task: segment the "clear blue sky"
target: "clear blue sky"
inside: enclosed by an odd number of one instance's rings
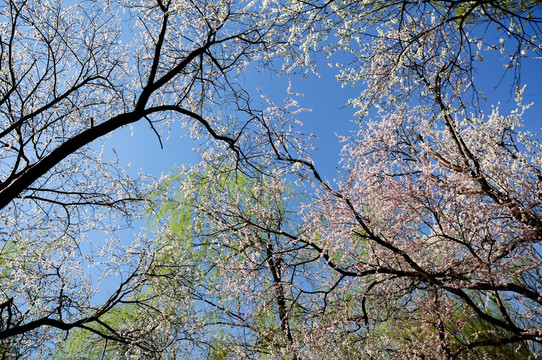
[[[322,77],[310,76],[302,81],[292,77],[293,84],[292,91],[305,94],[299,101],[301,106],[313,111],[300,114],[300,119],[304,123],[303,130],[317,135],[319,139],[314,142],[318,149],[314,152],[314,160],[321,172],[329,178],[335,177],[342,145],[335,134],[346,135],[357,128],[353,107],[344,108],[347,98],[358,95],[362,86],[342,88],[334,78],[334,70],[321,65],[319,71]],[[161,149],[157,138],[144,121],[133,125],[133,129],[127,128],[119,130],[110,138],[106,139],[107,151],[114,147],[123,165],[131,163],[131,174],[141,170],[157,177],[170,171],[174,165],[189,165],[199,162],[197,155],[192,149],[198,145],[187,136],[181,137],[183,133],[181,127],[175,127],[169,140],[164,142],[164,149]],[[515,108],[515,101],[509,91],[513,74],[510,70],[506,75],[498,55],[494,58],[488,57],[475,75],[488,99],[483,107],[487,109],[500,102],[500,107],[503,111]],[[527,84],[524,96],[524,103],[535,102],[527,112],[525,118],[526,128],[540,134],[542,102],[542,60],[525,60],[522,67],[522,81]],[[251,72],[246,79],[247,90],[252,92],[254,101],[262,101],[256,88],[261,88],[263,93],[270,97],[278,104],[282,103],[288,84],[288,75],[278,77],[269,73],[257,73]]]
[[[314,154],[314,159],[326,176],[331,177],[335,176],[335,169],[340,158],[340,150],[343,146],[335,134],[347,135],[351,130],[355,130],[356,126],[354,122],[354,109],[344,107],[348,98],[359,94],[359,88],[342,88],[334,78],[332,72],[326,67],[322,67],[322,74],[320,78],[313,75],[302,81],[293,79],[292,92],[305,94],[299,100],[301,106],[313,111],[301,113],[299,117],[304,124],[302,131],[316,134],[319,139],[315,141],[317,149]],[[141,122],[134,125],[117,131],[110,138],[105,139],[106,149],[110,154],[113,147],[123,165],[131,163],[131,174],[136,173],[140,169],[157,177],[172,170],[174,165],[186,165],[198,163],[197,153],[191,149],[200,144],[192,141],[188,136],[181,137],[184,133],[180,126],[175,126],[169,141],[165,141],[166,133],[162,138],[165,149],[161,149],[157,137],[146,122]],[[273,76],[269,73],[260,73],[251,72],[246,79],[247,90],[252,91],[253,101],[263,102],[259,95],[258,87],[278,105],[282,104],[288,85],[288,76]]]

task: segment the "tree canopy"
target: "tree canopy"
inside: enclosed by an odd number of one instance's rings
[[[522,99],[526,83],[523,63],[540,61],[541,1],[496,1],[235,0],[3,1],[0,8],[0,235],[0,350],[2,358],[175,359],[360,359],[535,359],[542,356],[542,207],[542,145],[537,135],[524,130],[524,117],[530,106]],[[263,71],[301,81],[318,73],[321,63],[330,62],[341,84],[357,88],[360,95],[343,101],[357,110],[359,131],[345,136],[338,179],[327,180],[311,157],[312,135],[303,133],[298,120],[304,104],[289,89],[283,105],[264,95],[260,101],[242,79],[249,72]],[[147,124],[149,133],[162,143],[164,135],[177,127],[202,143],[199,165],[177,168],[167,178],[131,177],[118,161],[105,159],[100,147],[115,130],[139,122]],[[504,59],[493,72],[504,79],[497,85],[517,102],[512,111],[498,109],[501,98],[490,98],[478,76],[479,69]],[[127,236],[123,229],[138,225],[147,217],[150,224],[136,236]]]

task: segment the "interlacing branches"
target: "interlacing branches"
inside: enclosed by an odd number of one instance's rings
[[[421,359],[537,358],[542,348],[541,220],[542,148],[538,139],[520,130],[524,116],[522,62],[540,57],[540,0],[462,1],[269,0],[265,1],[175,0],[51,2],[4,0],[0,12],[0,340],[2,358],[142,358]],[[324,178],[311,158],[311,136],[300,132],[298,118],[303,109],[289,87],[283,106],[266,96],[258,106],[241,80],[245,70],[255,68],[310,77],[323,56],[338,69],[338,80],[345,85],[362,85],[358,97],[346,101],[358,109],[360,130],[345,140],[340,177],[333,182]],[[132,178],[115,157],[96,141],[138,121],[147,124],[152,137],[184,131],[202,142],[202,163],[164,178],[147,190],[151,177]],[[512,92],[518,104],[514,111],[486,110],[483,91],[475,76],[485,57],[505,56],[503,74],[513,69]],[[122,231],[147,214],[153,219],[153,230],[134,236]]]
[[[143,178],[131,178],[116,160],[100,151],[96,141],[121,128],[140,121],[147,122],[158,137],[177,123],[189,127],[194,137],[203,137],[220,147],[225,143],[239,163],[248,160],[240,143],[246,120],[235,118],[234,113],[247,108],[248,96],[235,80],[253,57],[266,58],[261,52],[271,47],[267,16],[254,5],[227,1],[85,1],[72,3],[31,1],[3,1],[0,12],[0,204],[3,226],[1,230],[2,303],[0,339],[20,338],[20,349],[45,347],[44,342],[55,343],[58,332],[41,330],[55,328],[68,332],[74,328],[88,330],[112,343],[121,342],[148,352],[154,347],[137,340],[139,336],[121,331],[116,324],[106,324],[104,319],[124,302],[129,293],[138,293],[138,285],[153,259],[138,249],[149,239],[121,243],[118,238],[87,241],[91,233],[104,237],[113,235],[141,216],[138,208],[144,200]],[[103,302],[95,285],[104,278],[131,274],[129,263],[138,263],[138,270],[118,285],[117,295]],[[92,275],[85,271],[86,266],[98,271]],[[138,300],[140,308],[150,300]]]

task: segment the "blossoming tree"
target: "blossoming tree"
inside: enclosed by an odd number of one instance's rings
[[[540,56],[540,1],[367,1],[361,0],[177,1],[86,1],[69,6],[41,1],[5,1],[0,16],[0,86],[1,138],[0,200],[3,226],[0,241],[0,348],[4,357],[175,358],[418,358],[423,359],[536,358],[542,350],[541,297],[541,145],[534,135],[521,131],[523,113],[521,64],[526,58]],[[249,96],[235,80],[251,61],[262,67],[281,55],[284,74],[299,68],[307,75],[323,53],[338,64],[340,82],[365,85],[350,103],[359,109],[360,131],[345,139],[341,176],[334,183],[323,179],[310,157],[310,138],[297,131],[297,104],[290,96],[284,106],[253,107]],[[214,141],[202,152],[203,164],[166,180],[150,197],[141,190],[142,179],[132,179],[114,162],[107,162],[88,145],[119,128],[138,121],[145,122],[157,137],[180,122],[196,137],[205,136]],[[484,57],[493,53],[506,55],[505,68],[512,72],[517,109],[510,112],[487,108],[475,75]],[[146,201],[160,225],[155,237],[124,241],[114,236],[126,223],[138,217],[140,202]],[[117,287],[105,295],[100,281],[111,276]],[[111,236],[99,245],[95,233]]]
[[[266,16],[255,5],[225,1],[83,1],[79,2],[3,1],[0,10],[0,201],[2,228],[0,238],[0,345],[4,358],[21,356],[48,357],[48,348],[54,349],[65,334],[75,328],[86,329],[107,340],[123,343],[137,342],[139,330],[106,324],[103,319],[131,293],[138,292],[153,255],[145,251],[146,239],[121,239],[116,234],[138,217],[137,206],[143,199],[141,186],[145,178],[132,178],[114,161],[105,160],[98,141],[117,129],[136,122],[148,123],[150,135],[160,137],[177,125],[187,127],[194,137],[207,137],[226,144],[238,162],[246,160],[238,143],[246,121],[233,115],[236,110],[246,109],[248,96],[235,81],[250,59],[267,56],[264,51],[271,45]],[[154,345],[139,343],[140,348],[150,350]],[[117,290],[105,291],[114,283]]]
[[[312,239],[363,285],[360,318],[376,357],[471,358],[535,357],[540,352],[541,328],[540,240],[541,236],[540,189],[541,153],[540,142],[531,134],[521,131],[522,117],[528,106],[521,103],[522,87],[519,67],[523,57],[540,54],[538,2],[435,2],[429,1],[372,3],[360,1],[299,5],[312,15],[301,26],[321,21],[336,27],[340,42],[326,47],[330,52],[345,49],[354,55],[351,63],[343,66],[339,78],[346,83],[365,82],[367,88],[350,103],[360,107],[360,116],[371,114],[375,119],[364,123],[359,133],[347,139],[343,154],[344,173],[334,186],[320,181],[315,168],[309,165],[320,185],[319,194],[305,217],[316,238]],[[503,115],[496,106],[486,114],[480,102],[484,99],[474,75],[484,58],[497,49],[508,57],[503,67],[516,69],[514,80],[518,109]]]

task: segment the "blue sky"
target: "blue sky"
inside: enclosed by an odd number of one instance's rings
[[[279,105],[285,96],[289,80],[292,81],[292,91],[305,95],[298,99],[301,106],[313,110],[300,114],[299,118],[304,123],[303,130],[317,135],[316,148],[313,158],[319,169],[327,178],[335,178],[341,150],[343,145],[335,134],[346,135],[357,128],[353,108],[344,106],[348,98],[356,96],[361,90],[361,84],[354,88],[348,86],[343,88],[334,78],[334,70],[322,65],[319,69],[320,77],[311,74],[304,80],[286,75],[280,77],[266,73],[249,72],[246,79],[246,90],[251,91],[254,101],[263,101],[259,96],[258,88]],[[131,162],[131,172],[135,173],[141,170],[156,177],[171,171],[175,165],[189,165],[199,162],[197,153],[192,149],[200,144],[193,141],[181,131],[180,127],[175,128],[169,140],[164,142],[164,149],[160,149],[159,140],[144,121],[130,127],[116,131],[111,138],[105,139],[107,152],[114,148],[123,166]],[[516,106],[513,96],[509,90],[513,80],[513,71],[504,71],[498,52],[493,51],[494,57],[488,56],[475,74],[478,84],[488,99],[483,106],[486,110],[497,103],[503,111],[513,110]],[[524,94],[524,103],[534,103],[524,116],[526,129],[539,133],[542,122],[539,115],[542,110],[542,59],[526,59],[522,65],[522,82],[527,84]]]
[[[286,94],[289,80],[292,79],[292,90],[297,93],[301,93],[305,96],[298,98],[301,106],[312,110],[300,114],[299,118],[303,123],[303,131],[316,134],[319,138],[315,141],[317,149],[314,153],[314,159],[326,176],[331,177],[335,176],[335,169],[338,163],[342,146],[336,134],[346,135],[351,131],[356,129],[354,113],[354,109],[344,107],[348,98],[359,94],[359,88],[354,89],[350,87],[342,88],[333,77],[332,70],[322,67],[320,78],[313,75],[302,81],[285,75],[281,77],[267,73],[258,73],[251,71],[245,80],[247,89],[251,91],[254,101],[265,102],[260,98],[258,89],[277,104],[281,104]],[[195,142],[183,132],[180,126],[175,127],[168,141],[165,141],[166,135],[162,137],[164,147],[162,150],[157,137],[146,122],[139,122],[130,127],[118,130],[109,138],[105,139],[106,149],[112,155],[113,147],[123,165],[131,164],[132,175],[140,170],[157,177],[172,170],[175,165],[187,165],[194,164],[199,162],[197,154],[192,148],[199,146],[199,142]]]

